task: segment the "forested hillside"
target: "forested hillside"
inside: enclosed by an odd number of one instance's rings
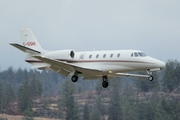
[[[65,77],[57,73],[48,71],[39,71],[32,69],[28,70],[19,68],[17,70],[10,67],[6,70],[0,72],[0,113],[3,113],[13,115],[23,115],[25,120],[26,118],[33,119],[33,117],[41,117],[61,119],[72,120],[102,120],[106,119],[113,120],[137,120],[141,119],[146,120],[160,120],[164,119],[169,120],[176,120],[180,119],[180,72],[180,62],[176,60],[171,60],[167,61],[165,69],[161,71],[153,73],[155,78],[152,82],[144,78],[113,78],[109,83],[109,87],[105,89],[101,86],[102,80],[89,80],[85,81],[81,79],[76,83],[71,82],[70,77]]]

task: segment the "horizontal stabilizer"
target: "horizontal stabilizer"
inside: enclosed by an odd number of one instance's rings
[[[38,51],[27,47],[21,45],[16,43],[10,43],[10,45],[11,45],[26,53],[35,54],[39,54],[42,53]]]

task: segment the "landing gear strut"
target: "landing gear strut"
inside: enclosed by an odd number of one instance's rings
[[[152,72],[148,70],[147,69],[147,73],[151,76],[148,77],[149,81],[153,81],[154,77],[152,76]]]
[[[107,76],[103,76],[102,79],[103,79],[102,86],[105,88],[109,87],[108,86],[108,81]]]

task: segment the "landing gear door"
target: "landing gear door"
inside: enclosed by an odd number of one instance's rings
[[[79,58],[79,62],[84,62],[85,53],[81,53],[83,54],[80,54]]]

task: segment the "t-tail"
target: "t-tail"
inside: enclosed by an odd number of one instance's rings
[[[22,42],[22,45],[15,43],[11,43],[9,44],[17,48],[26,53],[33,54],[38,54],[42,53],[41,54],[45,52],[42,48],[32,32],[29,28],[25,28],[20,30],[20,34]]]
[[[32,64],[33,66],[37,68],[38,67],[45,66],[41,64],[41,61],[37,61],[39,60],[35,58],[32,56],[38,55],[42,55],[46,53],[45,50],[43,50],[39,43],[32,32],[29,28],[23,28],[25,29],[20,29],[20,34],[22,42],[22,46],[21,44],[13,43],[11,43],[9,44],[17,48],[25,53],[25,61]]]

